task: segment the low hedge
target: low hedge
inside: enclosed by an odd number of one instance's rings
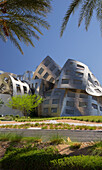
[[[63,157],[59,154],[52,148],[42,149],[38,150],[33,148],[29,149],[30,148],[24,149],[25,148],[21,149],[14,149],[14,151],[11,147],[12,151],[9,150],[5,155],[0,161],[0,169],[7,170],[48,170],[50,166],[50,161],[55,159],[61,158]]]
[[[20,149],[12,149],[6,152],[5,156],[0,160],[0,169],[7,170],[87,170],[98,170],[102,169],[102,157],[100,156],[74,156],[69,157],[66,155],[61,155],[57,153],[57,151],[52,148],[49,148],[37,150],[36,148],[22,148],[24,149],[18,148]]]
[[[50,169],[57,170],[101,170],[102,168],[102,157],[100,156],[101,157],[97,156],[88,156],[90,155],[84,156],[85,155],[81,156],[81,155],[79,156],[67,157],[56,160],[52,160],[51,163],[52,163],[51,167],[53,167]]]

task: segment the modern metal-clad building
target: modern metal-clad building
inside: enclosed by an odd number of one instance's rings
[[[47,56],[39,65],[35,71],[35,72],[30,71],[26,71],[23,75],[15,75],[12,73],[5,73],[1,71],[0,78],[0,96],[2,96],[6,100],[5,94],[8,97],[14,95],[29,93],[35,94],[39,95],[43,97],[43,102],[38,108],[38,115],[41,116],[56,116],[75,116],[96,115],[102,115],[102,88],[99,82],[93,74],[86,65],[80,62],[70,59],[68,59],[62,68],[58,65],[55,62],[51,57]],[[31,77],[32,73],[34,75]]]
[[[86,65],[80,62],[70,59],[68,59],[66,63],[64,65],[62,69],[60,69],[60,75],[57,76],[59,77],[55,77],[55,81],[54,86],[51,91],[47,90],[46,95],[42,96],[44,97],[44,101],[41,105],[39,110],[38,111],[40,116],[76,116],[95,115],[102,115],[102,88],[99,82],[92,73]],[[37,66],[40,67],[41,65]]]

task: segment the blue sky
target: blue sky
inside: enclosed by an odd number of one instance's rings
[[[82,24],[79,29],[78,26],[78,18],[79,10],[78,10],[72,15],[65,31],[62,38],[60,38],[60,30],[62,21],[67,9],[69,4],[69,0],[57,0],[55,1],[53,0],[52,5],[52,10],[50,14],[48,15],[47,20],[51,26],[50,30],[46,30],[42,29],[45,36],[41,36],[40,40],[38,41],[33,38],[33,41],[35,45],[35,49],[31,46],[26,46],[22,43],[22,47],[24,54],[25,55],[21,55],[20,53],[13,44],[9,41],[5,44],[1,39],[0,42],[0,70],[2,70],[6,72],[11,72],[17,74],[23,74],[26,70],[30,70],[34,71],[36,68],[44,58],[48,55],[58,64],[62,67],[66,61],[70,58],[75,60],[80,61],[87,65],[88,65],[89,68],[100,82],[102,85],[102,38],[100,30],[99,23],[96,19],[96,16],[92,18],[92,19],[91,23],[87,32],[86,33],[84,22]]]

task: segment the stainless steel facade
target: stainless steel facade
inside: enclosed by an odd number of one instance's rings
[[[47,56],[39,65],[35,71],[35,72],[30,71],[26,71],[23,75],[18,75],[14,76],[13,74],[9,73],[9,74],[1,72],[0,79],[0,93],[3,95],[7,94],[12,95],[22,94],[32,92],[32,94],[38,94],[44,98],[43,102],[38,108],[38,115],[41,116],[75,116],[96,115],[102,115],[102,88],[99,82],[86,65],[80,62],[70,59],[67,60],[67,61],[62,68],[56,64],[54,60],[51,57]],[[32,78],[31,74],[33,74]]]
[[[43,61],[37,68],[34,74],[33,79],[35,79],[39,82],[43,79],[45,80],[44,76],[45,72],[47,73],[54,78],[53,85],[50,90],[45,90],[44,94],[42,93],[44,98],[44,102],[40,105],[38,110],[39,116],[75,116],[96,115],[102,115],[102,88],[99,82],[92,73],[86,65],[80,62],[70,59],[69,58],[61,70],[60,67],[57,67],[60,71],[58,76],[54,76],[54,70],[53,70],[49,72],[49,70],[50,66],[46,65],[46,66],[41,65],[45,62],[46,64],[46,60],[51,58],[50,57],[46,57]],[[36,88],[40,89],[40,93],[44,89],[39,86]],[[40,68],[43,68],[44,70],[41,69],[40,75],[39,77],[39,72]],[[50,63],[52,65],[51,61],[54,61],[50,59]],[[49,81],[48,77],[47,79],[46,77],[46,81]]]

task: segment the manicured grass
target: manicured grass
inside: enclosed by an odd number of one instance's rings
[[[102,116],[82,116],[68,117],[55,117],[41,118],[35,117],[37,118],[33,118],[22,116],[24,117],[19,117],[19,115],[17,116],[10,115],[12,116],[7,115],[9,116],[0,117],[0,120],[2,121],[6,121],[10,120],[8,121],[14,120],[18,122],[30,122],[41,121],[52,120],[56,120],[69,119],[76,120],[85,121],[94,122],[98,122],[96,123],[102,122]]]
[[[15,121],[20,122],[25,122],[27,121],[30,122],[28,121],[32,122],[39,121],[54,120],[70,119],[75,120],[85,121],[94,122],[98,122],[96,123],[102,122],[102,116],[77,116],[75,117],[57,117],[43,118],[37,118],[31,119],[33,118],[28,118],[22,117],[24,118],[20,117],[22,118],[16,118]]]

